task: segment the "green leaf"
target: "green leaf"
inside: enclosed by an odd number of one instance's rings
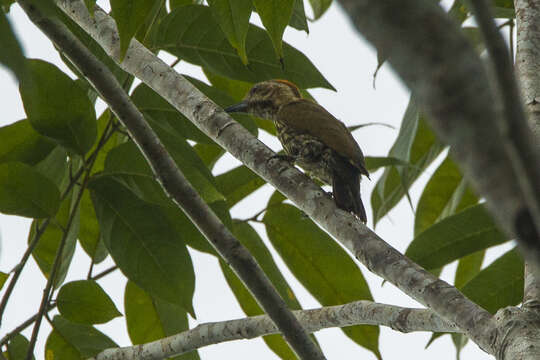
[[[309,29],[305,12],[303,0],[294,0],[293,12],[290,20],[289,25],[298,30],[304,31],[309,34]]]
[[[501,232],[485,208],[483,204],[479,204],[470,207],[435,224],[420,234],[414,239],[406,250],[405,255],[426,269],[434,269],[438,268],[464,256],[471,254],[475,252],[504,242],[508,240],[507,236]]]
[[[73,171],[77,168],[71,159],[68,165],[68,156],[66,150],[60,146],[56,146],[44,159],[32,167],[51,181],[57,186],[60,191],[65,191],[69,183],[69,178],[70,166]]]
[[[65,243],[61,257],[61,262],[56,274],[54,285],[55,290],[61,285],[65,278],[75,250],[76,242],[79,230],[79,222],[80,218],[78,209],[73,209],[73,203],[75,199],[73,194],[64,199],[56,216],[49,224],[41,236],[37,245],[32,253],[34,259],[45,276],[48,278],[52,268],[59,246],[64,235],[64,229],[66,229],[72,211],[76,211],[70,228],[66,236]],[[28,241],[30,244],[36,233],[36,227],[41,226],[43,221],[34,220],[29,234]]]
[[[60,194],[58,189],[55,184],[35,170],[27,165],[17,162],[0,163],[0,212],[7,214],[36,218],[42,218],[53,216],[58,210],[60,203]]]
[[[9,275],[10,274],[6,273],[0,271],[0,288],[1,290],[4,285],[6,281],[9,277]]]
[[[279,59],[283,59],[283,53],[282,38],[284,31],[292,16],[294,0],[276,0],[272,1],[262,0],[252,0],[255,7],[267,32],[271,39],[275,52]]]
[[[122,315],[117,309],[113,302],[97,282],[90,280],[80,280],[67,283],[60,288],[56,300],[57,305],[60,312],[66,319],[76,323],[90,324],[100,324],[108,322],[114,318]]]
[[[381,168],[389,166],[411,166],[406,162],[397,158],[391,157],[374,157],[366,156],[365,158],[366,168],[369,172],[373,172],[378,170]]]
[[[0,144],[0,162],[19,161],[31,165],[33,165],[44,159],[53,149],[57,145],[49,139],[38,134],[30,125],[29,121],[25,119],[0,128],[0,137],[2,141]]]
[[[407,167],[393,167],[387,168],[379,179],[372,193],[371,200],[373,215],[374,225],[391,210],[408,192],[409,188],[423,171],[438,155],[444,148],[442,144],[438,142],[435,136],[428,126],[420,112],[415,98],[412,96],[402,122],[400,132],[389,153],[388,156],[400,159],[411,165]]]
[[[199,143],[194,145],[193,148],[194,150],[206,166],[211,170],[219,159],[225,154],[225,150],[218,145],[206,144]]]
[[[187,80],[191,82],[194,86],[218,105],[224,108],[231,105],[234,101],[230,96],[218,89],[214,87],[210,86],[199,80],[186,75],[183,75]],[[241,124],[249,131],[254,135],[257,136],[257,127],[253,120],[252,116],[242,113],[234,113],[230,114],[233,118]]]
[[[236,49],[244,65],[248,64],[248,60],[245,47],[245,43],[247,34],[252,7],[251,0],[209,0],[208,3],[216,21],[217,21],[232,47]]]
[[[332,0],[309,0],[311,6],[314,14],[314,19],[316,20],[318,19],[325,13],[332,3]]]
[[[463,208],[474,204],[479,201],[467,186],[465,181],[458,167],[448,155],[447,157],[438,167],[425,187],[421,196],[418,202],[415,219],[414,234],[416,236],[438,221],[455,212],[458,205]]]
[[[172,202],[166,194],[161,186],[157,181],[145,159],[136,145],[132,142],[128,142],[118,146],[110,151],[107,157],[105,168],[105,174],[115,175],[118,179],[122,179],[123,183],[140,198],[150,203],[167,206],[172,205]],[[165,135],[169,138],[161,138],[182,172],[188,180],[194,187],[205,201],[209,203],[225,199],[223,195],[216,189],[212,176],[207,174],[207,169],[184,139],[179,137],[175,138],[171,135]]]
[[[274,261],[271,254],[257,233],[247,222],[235,221],[233,224],[233,233],[242,244],[246,247],[256,260],[286,303],[289,308],[293,310],[302,309],[294,293],[281,273]],[[265,313],[260,307],[257,302],[243,284],[228,266],[222,261],[220,261],[221,268],[226,279],[242,309],[247,316],[253,316]],[[280,335],[270,335],[262,338],[272,350],[282,359],[296,359],[296,357],[290,348]]]
[[[332,239],[309,219],[304,217],[299,209],[287,204],[271,206],[266,213],[263,220],[266,226],[268,236],[274,247],[294,275],[317,300],[323,306],[337,305],[359,300],[373,300],[369,288],[359,268],[344,250]],[[378,342],[379,328],[374,326],[360,325],[342,329],[348,337],[360,345],[370,350],[379,358]]]
[[[128,333],[132,343],[136,345],[153,341],[169,336],[174,335],[189,329],[188,318],[185,309],[177,305],[165,302],[159,299],[153,298],[147,293],[129,280],[126,285],[124,296],[124,306],[126,314],[126,321]],[[194,360],[199,359],[198,352],[194,351],[172,358],[176,360]]]
[[[142,112],[147,116],[153,117],[163,122],[166,122],[180,134],[184,137],[200,143],[213,144],[214,142],[203,133],[190,121],[174,108],[165,100],[153,90],[143,83],[142,83],[136,87],[131,96],[133,101],[138,108]]]
[[[494,313],[499,309],[508,306],[516,305],[522,301],[523,297],[524,267],[523,260],[515,248],[506,253],[480,272],[463,286],[462,291],[464,295],[481,306],[489,312]]]
[[[29,341],[24,336],[20,334],[16,334],[9,342],[7,345],[7,352],[9,360],[14,360],[25,359],[28,351],[29,345]],[[32,355],[32,359],[35,359],[34,355]]]
[[[110,0],[112,15],[116,22],[120,38],[120,54],[121,60],[125,55],[130,43],[135,34],[144,23],[148,15],[149,16],[154,5],[154,1],[142,0]]]
[[[226,197],[229,207],[232,207],[247,196],[267,183],[251,170],[245,166],[239,166],[224,173],[216,177],[217,186],[221,193]]]
[[[454,284],[459,290],[469,281],[475,276],[477,275],[481,268],[484,258],[485,254],[485,250],[482,250],[471,254],[464,257],[459,260],[458,266],[456,271]]]
[[[171,12],[162,22],[157,46],[184,60],[194,64],[203,66],[208,70],[219,75],[252,83],[275,78],[287,79],[295,83],[301,88],[324,87],[334,89],[309,60],[305,55],[286,43],[283,44],[283,53],[286,60],[286,65],[284,69],[275,57],[272,44],[265,31],[254,25],[250,25],[246,41],[246,52],[250,63],[249,67],[244,66],[236,51],[229,43],[212,16],[210,9],[204,6],[188,5]],[[204,32],[199,31],[204,28]]]
[[[46,359],[85,359],[95,356],[105,349],[117,347],[118,345],[108,337],[90,325],[78,324],[71,322],[59,315],[53,318],[54,331],[48,337],[45,348]]]
[[[85,190],[80,203],[80,222],[79,241],[83,249],[93,260],[96,265],[101,262],[107,257],[108,253],[102,238],[97,218],[95,213],[94,208],[89,192]]]
[[[203,71],[208,80],[212,85],[213,87],[218,89],[222,91],[232,98],[234,102],[238,102],[242,100],[251,88],[253,85],[253,83],[238,80],[234,80],[224,76],[218,75],[210,71],[206,68],[203,68]]]
[[[0,64],[2,64],[12,71],[19,80],[23,79],[24,77],[26,62],[20,44],[11,27],[6,14],[2,11],[0,11],[0,44],[2,44],[2,50],[0,53]]]
[[[26,113],[31,125],[38,133],[52,138],[62,145],[80,154],[85,154],[92,146],[96,137],[96,119],[94,107],[83,89],[54,65],[41,60],[28,60],[28,75],[20,84],[20,91]]]
[[[89,185],[94,206],[105,243],[109,252],[126,277],[153,295],[169,302],[181,305],[193,315],[192,301],[195,277],[192,262],[189,254],[179,232],[176,232],[159,208],[142,201],[120,183],[112,176],[102,176],[91,181]]]
[[[120,139],[122,135],[115,131],[110,137],[108,141],[102,146],[97,155],[92,168],[92,174],[104,171],[105,161],[109,151],[119,144],[125,142]],[[97,123],[98,133],[100,139],[103,133],[108,127],[109,122],[113,121],[114,117],[109,108],[102,113],[98,119]],[[97,150],[98,143],[96,142],[90,151],[93,152]]]

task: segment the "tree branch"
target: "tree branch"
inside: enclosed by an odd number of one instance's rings
[[[108,68],[104,65],[60,22],[43,16],[35,6],[27,0],[20,0],[19,3],[31,19],[70,59],[85,75],[129,131],[131,136],[140,148],[166,192],[177,203],[237,274],[254,296],[265,311],[282,331],[285,338],[301,359],[324,359],[324,356],[288,308],[260,267],[249,253],[223,224],[182,174],[155,133],[146,122],[142,114],[134,105]]]
[[[494,108],[497,102],[491,89],[485,69],[479,57],[453,20],[434,2],[428,0],[406,1],[340,0],[357,29],[378,48],[387,49],[390,63],[405,82],[418,96],[429,114],[428,120],[440,138],[452,147],[455,158],[474,187],[487,201],[487,206],[498,222],[510,237],[518,237],[524,257],[536,264],[540,264],[540,244],[533,219],[524,198],[520,180],[505,146],[506,141],[498,126],[500,113]],[[532,153],[536,155],[528,160],[526,167],[537,167],[537,149],[528,149],[527,154]]]
[[[303,326],[310,332],[315,332],[322,329],[336,327],[341,327],[364,324],[371,325],[382,325],[404,333],[419,331],[448,332],[458,332],[458,327],[442,319],[431,310],[403,308],[396,306],[365,301],[358,301],[342,305],[325,307],[317,309],[294,311],[295,315]],[[235,320],[201,324],[190,330],[149,343],[127,347],[107,349],[96,356],[95,360],[164,359],[198,349],[205,346],[241,339],[250,339],[262,336],[280,333],[268,316],[262,315]]]
[[[502,133],[503,147],[508,155],[514,168],[524,198],[536,227],[532,234],[523,233],[531,230],[516,228],[519,238],[538,244],[529,247],[539,252],[540,240],[540,187],[540,158],[537,151],[540,147],[535,142],[531,129],[528,125],[514,73],[514,68],[505,42],[493,19],[493,15],[486,0],[472,0],[475,17],[481,30],[494,70],[493,74],[496,80],[497,87],[495,92],[501,100],[503,109],[500,119],[500,125]],[[537,262],[529,265],[540,266]],[[540,259],[540,254],[535,255]],[[535,272],[540,275],[540,271]]]
[[[496,329],[491,314],[464,297],[456,288],[435,277],[392,248],[353,216],[337,208],[333,200],[312,181],[292,166],[275,158],[274,153],[242,127],[236,123],[224,112],[166,64],[135,40],[132,40],[124,59],[119,65],[126,71],[134,75],[156,91],[210,137],[264,179],[273,185],[345,246],[364,264],[373,272],[394,284],[407,294],[455,324],[486,351],[493,354]],[[61,9],[92,36],[115,61],[119,62],[119,40],[114,21],[106,14],[98,9],[92,18],[81,1],[61,0],[57,2]]]
[[[540,98],[537,99],[537,93],[540,93],[540,1],[536,0],[532,1],[519,0],[515,0],[515,6],[517,25],[517,43],[516,66],[517,74],[521,88],[521,93],[525,103],[525,109],[527,113],[530,125],[537,141],[540,142]],[[530,265],[526,262],[525,269],[525,278],[524,299],[523,306],[540,311],[540,277],[537,272],[533,272]]]

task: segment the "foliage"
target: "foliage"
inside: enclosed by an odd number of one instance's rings
[[[46,278],[50,275],[56,253],[61,250],[61,262],[53,285],[59,290],[55,298],[60,314],[50,321],[54,326],[44,347],[48,358],[77,359],[91,356],[117,344],[92,326],[123,315],[133,344],[151,341],[188,329],[188,314],[195,319],[193,296],[196,277],[188,247],[217,256],[202,234],[165,194],[140,152],[108,108],[96,120],[95,93],[67,57],[61,57],[79,78],[73,79],[53,64],[37,59],[26,59],[6,14],[13,1],[3,0],[0,15],[0,63],[13,72],[20,82],[20,93],[28,118],[0,128],[0,212],[33,218],[28,240],[34,258]],[[136,38],[155,52],[163,50],[201,68],[211,85],[196,79],[187,79],[221,107],[240,100],[254,82],[274,78],[291,80],[304,90],[315,87],[334,88],[303,53],[281,39],[287,26],[308,32],[308,24],[303,1],[208,0],[209,7],[192,0],[149,1],[109,1],[120,33],[121,51],[124,56],[132,38]],[[496,226],[451,159],[451,148],[424,188],[416,207],[414,235],[405,254],[430,271],[438,272],[449,263],[458,260],[455,284],[470,298],[490,311],[519,302],[523,286],[523,263],[513,249],[482,270],[485,249],[509,241]],[[302,307],[272,256],[269,247],[249,222],[231,218],[230,209],[267,183],[243,164],[218,175],[212,168],[225,152],[150,88],[142,84],[133,88],[130,96],[175,159],[176,164],[218,216],[249,249],[292,310]],[[356,262],[332,239],[275,192],[262,220],[270,241],[289,270],[322,305],[335,305],[361,299],[372,300],[372,295]],[[406,197],[412,204],[408,189],[445,150],[427,125],[424,114],[412,94],[401,128],[388,156],[366,156],[367,168],[372,172],[383,169],[370,199],[374,225]],[[63,284],[78,240],[94,265],[109,256],[127,279],[123,314],[92,276]],[[252,316],[263,312],[226,263],[220,262],[222,272],[245,314]],[[372,326],[356,326],[342,329],[347,336],[379,357],[379,328]],[[97,57],[104,60],[128,91],[133,80],[111,61],[91,39],[67,19],[59,16]],[[272,136],[276,135],[271,123],[243,115],[234,118],[255,135],[262,129]],[[29,341],[17,333],[8,339],[7,356],[14,359],[25,354]],[[263,339],[280,358],[293,359],[294,354],[278,334]],[[465,2],[457,0],[448,13],[461,23],[471,15]],[[513,2],[495,0],[495,11],[499,17],[514,18]],[[310,0],[314,20],[322,17],[332,0]],[[480,52],[483,48],[475,28],[468,27],[463,29]],[[261,18],[264,29],[249,23],[253,11]],[[178,357],[198,359],[197,351]],[[0,273],[0,287],[8,278],[8,274]],[[456,348],[460,351],[464,340],[455,338]]]

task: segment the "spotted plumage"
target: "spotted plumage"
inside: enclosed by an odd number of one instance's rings
[[[354,212],[363,222],[367,221],[365,210],[360,197],[360,175],[370,176],[365,167],[365,161],[361,150],[349,131],[343,123],[334,117],[321,106],[310,100],[302,98],[299,89],[293,84],[284,80],[272,80],[255,84],[246,96],[243,102],[227,109],[228,112],[241,111],[250,113],[274,122],[279,139],[282,144],[287,155],[311,176],[315,177],[325,183],[333,186],[333,193],[337,206],[345,210]]]

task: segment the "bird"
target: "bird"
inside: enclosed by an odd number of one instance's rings
[[[320,105],[309,99],[303,98],[298,87],[288,80],[275,79],[261,82],[254,84],[241,102],[225,109],[227,113],[242,112],[254,115],[274,122],[278,137],[286,154],[283,158],[301,167],[310,177],[318,179],[324,183],[333,186],[332,195],[337,206],[343,210],[354,213],[363,223],[367,222],[366,212],[360,196],[360,182],[362,174],[369,178],[369,173],[366,168],[364,156],[358,144],[345,124],[336,118]]]

